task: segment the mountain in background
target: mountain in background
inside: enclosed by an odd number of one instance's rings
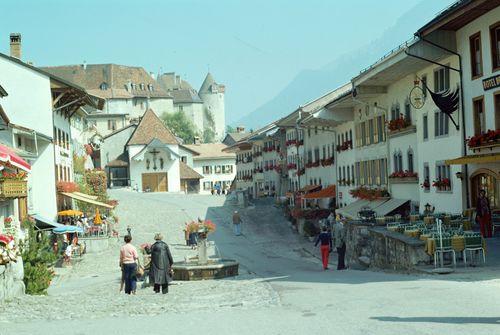
[[[385,31],[381,37],[353,52],[346,54],[317,70],[303,70],[274,98],[239,120],[236,124],[243,125],[248,129],[257,129],[292,112],[298,107],[346,83],[363,69],[371,65],[391,50],[395,48],[403,42],[412,38],[415,31],[429,21],[448,4],[442,1],[428,0],[423,1],[402,15],[392,27]],[[354,25],[351,29],[356,29]]]

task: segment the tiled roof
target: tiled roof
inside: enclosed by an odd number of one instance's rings
[[[234,153],[223,152],[223,149],[227,148],[227,145],[220,143],[201,143],[203,144],[198,144],[184,145],[188,148],[199,153],[199,156],[192,157],[195,160],[201,160],[215,158],[213,159],[222,158],[236,158]]]
[[[149,108],[144,114],[137,127],[126,145],[146,145],[150,143],[153,139],[157,139],[166,144],[179,144],[177,140],[173,134],[166,126],[160,118]]]
[[[173,72],[169,73],[165,73],[161,75],[157,78],[159,85],[173,97],[175,103],[203,103],[199,96],[195,89],[186,81],[180,78],[181,77]]]
[[[176,90],[170,91],[168,92],[172,95],[174,104],[179,103],[203,103],[203,102],[198,95],[193,89],[179,89],[181,90]]]
[[[74,65],[47,67],[41,68],[46,71],[83,87],[91,94],[103,98],[122,98],[143,97],[172,98],[142,67],[127,66],[112,64],[90,64],[85,66],[81,65]],[[108,89],[102,89],[103,83]],[[148,85],[152,85],[153,90],[150,90]]]
[[[165,73],[158,76],[157,80],[160,85],[164,90],[168,91],[184,89],[193,89],[193,87],[188,82],[181,78],[173,72],[169,72],[171,73]]]
[[[228,133],[227,135],[229,136],[236,142],[240,141],[242,139],[248,135],[250,134],[246,132],[236,132],[234,133]]]
[[[182,161],[179,161],[180,179],[201,179],[204,177],[198,173]]]

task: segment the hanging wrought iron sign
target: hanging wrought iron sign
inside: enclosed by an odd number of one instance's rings
[[[414,86],[410,92],[409,97],[410,104],[416,109],[420,109],[424,106],[426,97],[424,91],[418,84]]]
[[[458,85],[453,91],[450,89],[437,93],[429,89],[425,82],[422,82],[422,88],[416,84],[414,88],[410,92],[410,101],[411,105],[417,109],[422,108],[425,103],[425,90],[430,94],[433,101],[435,105],[439,108],[441,112],[447,115],[458,131],[459,126],[453,117],[453,113],[458,110],[459,106],[460,98],[460,90]],[[419,90],[421,91],[423,97],[419,97]],[[416,80],[415,83],[418,83]]]

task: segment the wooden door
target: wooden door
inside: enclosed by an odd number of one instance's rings
[[[19,214],[19,218],[21,222],[26,218],[28,213],[27,202],[27,198],[19,198],[18,200]]]
[[[168,181],[166,173],[143,173],[142,176],[142,188],[143,192],[149,191],[150,192],[164,192],[168,191]]]
[[[165,173],[158,173],[157,176],[157,192],[167,192],[168,190],[168,183],[167,174]]]

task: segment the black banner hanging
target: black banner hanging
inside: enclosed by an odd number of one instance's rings
[[[453,91],[449,89],[444,91],[440,93],[436,93],[429,89],[429,88],[424,82],[424,88],[430,93],[431,97],[435,104],[440,110],[442,113],[446,114],[455,126],[458,131],[459,127],[457,123],[454,119],[452,114],[459,109],[460,95],[460,90],[458,86]]]

